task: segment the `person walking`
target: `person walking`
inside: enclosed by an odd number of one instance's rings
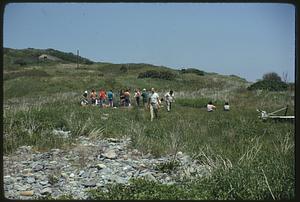
[[[148,108],[150,108],[151,123],[153,120],[155,115],[155,118],[158,118],[158,110],[160,101],[159,99],[159,95],[156,93],[154,88],[151,88],[151,94],[149,95],[148,102]]]
[[[170,92],[167,92],[165,95],[165,99],[168,113],[169,111],[170,113],[171,107],[171,103],[174,102],[175,102],[174,93],[173,95],[173,90],[170,90]]]

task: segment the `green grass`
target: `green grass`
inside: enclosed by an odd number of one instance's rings
[[[205,199],[209,200],[222,199],[289,199],[295,198],[294,187],[295,183],[294,162],[294,138],[295,132],[294,125],[288,122],[275,122],[271,120],[264,122],[258,119],[257,108],[272,112],[289,104],[288,114],[294,114],[293,92],[247,91],[248,83],[238,77],[217,75],[208,73],[203,76],[192,74],[180,74],[173,80],[152,79],[148,78],[138,79],[138,74],[144,71],[159,68],[144,64],[131,64],[125,74],[120,71],[121,64],[102,64],[96,63],[91,65],[82,65],[77,69],[75,64],[55,64],[20,67],[5,67],[4,77],[9,79],[4,80],[3,147],[4,154],[8,154],[16,150],[20,145],[31,145],[40,150],[47,150],[53,148],[68,148],[77,136],[87,136],[95,138],[110,137],[120,138],[126,136],[132,139],[131,147],[139,150],[144,153],[150,153],[158,157],[167,154],[176,154],[179,150],[188,154],[202,163],[213,167],[212,175],[208,178],[200,178],[193,182],[185,181],[177,185],[166,185],[140,180],[133,181],[130,186],[113,185],[107,193],[100,190],[91,191],[91,199]],[[171,112],[167,113],[166,108],[159,109],[159,119],[150,122],[150,114],[147,109],[134,107],[130,109],[119,108],[115,109],[102,109],[92,106],[82,107],[78,105],[82,92],[94,88],[98,91],[101,87],[113,89],[116,94],[121,88],[156,88],[161,96],[170,89],[174,90],[176,99]],[[53,136],[52,129],[62,129],[71,132],[71,137],[65,139]],[[217,106],[217,110],[211,113],[207,113],[205,106],[210,99]],[[175,163],[162,165],[158,168],[167,171],[173,170]],[[222,109],[225,101],[229,101],[232,110],[225,113]],[[103,119],[103,114],[108,114],[108,119]]]
[[[204,164],[208,164],[214,168],[212,176],[207,179],[200,179],[196,182],[184,182],[178,185],[163,185],[150,182],[138,181],[127,187],[122,185],[112,186],[110,192],[92,191],[91,198],[96,199],[255,199],[292,199],[294,195],[294,144],[293,140],[294,128],[292,124],[284,122],[275,123],[271,121],[263,122],[257,118],[257,113],[253,109],[234,108],[228,112],[217,110],[212,113],[208,113],[205,108],[187,107],[177,103],[173,105],[173,110],[169,113],[162,107],[159,112],[159,119],[149,123],[149,112],[143,108],[121,109],[102,109],[92,106],[80,107],[76,101],[76,96],[62,95],[49,99],[47,104],[38,104],[43,98],[39,98],[35,104],[29,107],[21,106],[5,110],[4,117],[4,152],[10,152],[21,145],[32,145],[41,150],[71,146],[70,143],[74,142],[74,138],[80,135],[89,136],[95,133],[101,137],[132,137],[131,147],[136,148],[145,153],[149,152],[157,156],[168,154],[174,154],[179,151],[186,152]],[[69,139],[60,139],[51,135],[51,130],[60,128],[71,131],[72,135]],[[158,168],[167,171],[176,165],[162,165]],[[103,114],[109,114],[107,121],[100,118]],[[69,97],[72,101],[66,104]],[[164,195],[165,191],[172,194]],[[96,133],[101,130],[101,134]]]

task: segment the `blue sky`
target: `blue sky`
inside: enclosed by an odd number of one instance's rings
[[[147,63],[171,67],[175,69],[193,67],[209,72],[215,72],[227,75],[234,74],[245,78],[249,81],[254,81],[261,78],[264,73],[276,71],[281,77],[283,73],[288,73],[289,81],[294,81],[295,71],[295,7],[290,4],[266,3],[12,3],[5,6],[3,33],[4,47],[21,49],[30,47],[42,49],[51,48],[63,51],[76,53],[78,48],[81,56],[86,57],[94,61],[118,63]]]

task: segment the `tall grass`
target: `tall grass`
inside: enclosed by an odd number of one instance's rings
[[[118,138],[126,136],[132,139],[131,147],[139,150],[144,153],[150,153],[158,157],[167,154],[175,155],[179,151],[189,154],[196,160],[211,168],[210,177],[191,182],[184,182],[180,185],[160,185],[156,183],[140,181],[135,182],[127,188],[119,185],[111,188],[111,193],[118,193],[120,197],[134,199],[287,199],[295,198],[294,187],[295,183],[294,162],[294,140],[295,130],[293,124],[285,122],[275,123],[271,120],[266,122],[259,121],[256,107],[272,112],[289,104],[289,114],[294,114],[294,103],[292,99],[293,93],[287,92],[279,92],[273,93],[261,91],[247,91],[243,82],[231,81],[225,85],[222,76],[211,81],[211,75],[206,75],[200,78],[196,75],[185,74],[173,81],[164,81],[152,79],[137,79],[135,74],[117,74],[114,80],[110,81],[97,77],[91,79],[82,75],[83,69],[74,70],[70,76],[65,76],[72,66],[65,66],[61,71],[60,76],[52,76],[57,69],[44,69],[51,76],[40,78],[19,77],[6,80],[4,85],[3,146],[5,154],[15,151],[20,145],[30,145],[41,150],[47,150],[51,148],[63,148],[72,144],[78,136],[88,136],[92,138],[114,137]],[[104,109],[95,106],[79,107],[79,99],[83,90],[108,86],[113,87],[157,87],[160,95],[171,89],[175,91],[176,102],[172,106],[171,112],[167,112],[165,107],[159,110],[159,118],[150,123],[150,114],[147,109],[134,107],[130,108]],[[103,65],[94,64],[92,70],[98,73],[111,74],[119,71],[119,65],[112,66],[116,69],[106,70]],[[92,195],[96,199],[114,199],[118,196],[102,192],[98,190]],[[209,114],[204,107],[211,99],[218,109]],[[52,130],[59,130],[70,131],[70,136],[66,138],[55,135]],[[231,109],[228,113],[221,109],[225,101],[229,101]],[[193,79],[188,88],[181,84],[188,83],[187,77]],[[163,192],[173,193],[164,196]],[[82,155],[82,162],[86,158]]]

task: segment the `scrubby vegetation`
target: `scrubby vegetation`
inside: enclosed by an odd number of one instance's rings
[[[264,74],[262,79],[264,80],[271,81],[278,81],[278,82],[282,81],[280,76],[276,73],[275,72],[272,72]]]
[[[189,68],[185,69],[182,69],[181,68],[180,73],[193,73],[197,75],[204,76],[205,72],[201,70],[193,68]]]
[[[284,91],[288,89],[289,85],[281,80],[281,77],[276,73],[274,72],[270,72],[272,73],[267,73],[263,75],[263,79],[255,83],[248,87],[249,90],[261,90],[278,91]]]
[[[176,76],[175,74],[169,71],[160,71],[152,70],[148,70],[148,71],[140,73],[138,76],[138,78],[156,78],[168,80],[173,80]]]
[[[37,69],[34,69],[30,70],[20,71],[14,72],[10,72],[6,74],[5,73],[3,79],[5,80],[14,79],[20,77],[44,77],[51,76],[48,73],[42,70]]]
[[[279,200],[295,198],[295,165],[294,140],[295,130],[294,125],[288,122],[279,122],[275,124],[272,120],[263,122],[257,118],[256,108],[273,111],[283,106],[290,105],[288,115],[294,115],[294,91],[246,90],[247,82],[235,77],[207,74],[201,76],[194,74],[181,74],[171,79],[143,78],[137,78],[140,74],[156,68],[158,73],[167,69],[143,64],[130,65],[126,74],[120,71],[122,64],[97,63],[89,65],[84,65],[77,69],[73,63],[65,64],[34,65],[15,67],[12,62],[10,66],[5,66],[4,78],[3,123],[3,152],[7,155],[22,145],[31,145],[38,150],[47,150],[51,148],[67,148],[71,146],[77,136],[120,137],[126,136],[132,139],[131,147],[137,149],[145,154],[149,152],[156,156],[171,154],[181,151],[190,155],[204,165],[210,165],[213,169],[210,177],[200,178],[194,181],[185,180],[177,184],[167,185],[141,180],[133,180],[130,185],[112,185],[107,193],[100,190],[93,190],[90,194],[90,199],[180,199],[184,200],[191,199],[203,200],[232,199],[264,200],[273,199]],[[83,107],[79,106],[80,97],[84,90],[99,89],[100,87],[113,89],[116,97],[121,88],[157,88],[160,96],[171,89],[175,92],[176,101],[170,113],[166,112],[165,108],[159,109],[159,119],[150,123],[149,111],[134,106],[132,109],[112,108],[102,109],[91,106]],[[216,112],[208,113],[204,107],[210,99],[218,106]],[[70,131],[70,137],[62,138],[53,134],[53,129],[61,129],[65,131]],[[167,172],[176,167],[176,161],[156,167]],[[222,109],[224,101],[229,101],[232,110],[225,113]],[[15,57],[5,55],[4,64],[14,61]],[[103,114],[108,114],[108,119],[102,119]],[[116,106],[119,101],[117,97],[115,101]]]
[[[59,62],[64,63],[69,63],[71,62],[76,63],[77,61],[77,55],[76,55],[72,53],[66,53],[53,49],[45,49],[47,50],[39,49],[32,49],[34,48],[22,49],[18,50],[16,49],[4,48],[3,52],[4,54],[4,70],[8,70],[13,68],[10,68],[17,65],[22,66],[34,65],[43,63],[50,64],[55,64]],[[43,60],[39,60],[39,56],[44,55],[42,54],[53,56],[59,59],[59,61]],[[78,62],[81,64],[93,64],[94,62],[88,59],[79,56],[79,58]]]
[[[282,91],[287,90],[288,86],[289,85],[281,81],[267,80],[262,80],[255,83],[248,87],[249,90],[257,90],[261,89],[261,90],[278,91]]]
[[[67,53],[63,52],[53,49],[46,49],[46,53],[50,55],[54,56],[63,60],[67,62],[72,62],[76,63],[77,61],[77,55],[76,55],[72,53]],[[84,58],[80,56],[78,58],[78,62],[84,64],[93,64],[94,62],[88,59]]]

